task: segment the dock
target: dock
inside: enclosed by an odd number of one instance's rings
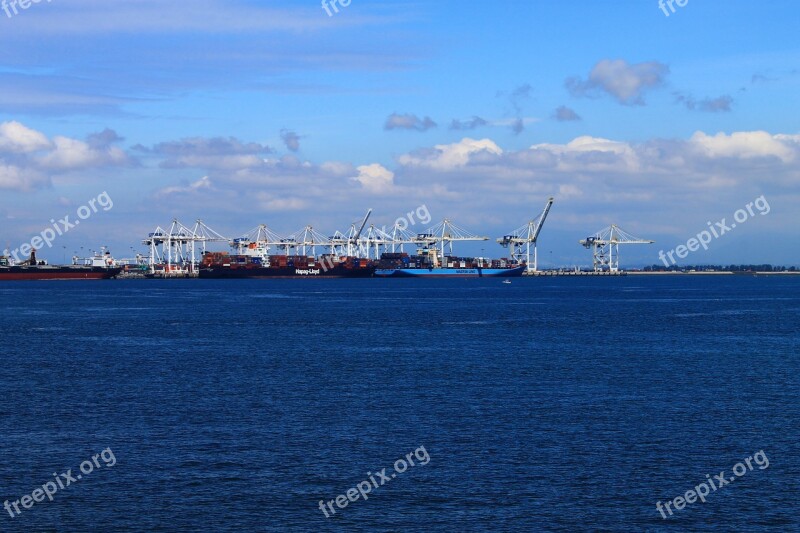
[[[573,277],[578,276],[599,276],[610,277],[623,276],[627,275],[627,271],[524,271],[522,276],[549,276],[553,277],[558,276],[569,276]]]

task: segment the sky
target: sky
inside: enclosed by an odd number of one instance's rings
[[[457,254],[508,255],[494,240],[537,217],[549,196],[556,200],[539,239],[540,266],[589,266],[592,257],[577,241],[614,224],[656,244],[624,246],[621,266],[660,265],[659,252],[668,252],[711,228],[722,228],[712,240],[677,263],[764,263],[799,265],[800,136],[797,119],[800,80],[799,3],[787,0],[663,3],[656,0],[458,2],[445,0],[418,2],[358,0],[325,8],[318,0],[270,1],[44,0],[0,5],[0,249],[14,250],[51,227],[59,233],[37,254],[53,263],[107,245],[118,258],[145,250],[140,240],[176,218],[190,227],[198,218],[226,237],[240,236],[261,223],[286,236],[309,224],[326,235],[345,230],[372,207],[371,222],[380,227],[424,206],[435,222],[447,218],[490,242],[457,244]]]

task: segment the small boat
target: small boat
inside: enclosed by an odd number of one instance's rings
[[[502,281],[503,284],[510,284],[512,283],[511,280],[510,280],[507,279]]]

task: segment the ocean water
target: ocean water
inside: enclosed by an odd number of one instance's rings
[[[19,513],[1,509],[0,531],[797,531],[800,527],[800,277],[630,277],[518,279],[505,286],[498,280],[208,280],[2,283],[0,395],[0,502],[19,500],[71,469],[71,483]],[[662,519],[655,503],[671,501],[722,472],[736,480]],[[335,498],[360,484],[368,499],[351,500]],[[751,458],[749,467],[739,478],[730,473],[739,462]]]

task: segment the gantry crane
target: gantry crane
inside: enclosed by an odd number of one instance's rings
[[[174,218],[168,230],[158,227],[141,242],[149,247],[149,270],[151,274],[155,274],[157,265],[164,266],[163,272],[165,276],[176,274],[195,273],[198,261],[197,254],[197,246],[200,245],[200,255],[205,254],[207,242],[227,242],[229,239],[221,235],[206,225],[203,221],[198,219],[193,227],[187,227]]]
[[[537,240],[554,200],[551,196],[547,201],[544,209],[540,216],[536,219],[531,220],[528,224],[515,230],[510,234],[497,239],[498,243],[505,248],[510,248],[512,259],[519,261],[523,255],[523,248],[528,272],[538,272],[538,261]],[[531,245],[533,245],[533,262],[531,267]]]
[[[443,221],[427,229],[425,233],[419,233],[415,239],[415,243],[421,247],[427,247],[434,246],[438,243],[441,258],[445,257],[446,253],[452,254],[454,241],[488,241],[489,237],[475,235],[468,231],[454,224],[448,219],[444,219]]]
[[[619,226],[612,224],[611,226],[602,230],[594,235],[578,242],[587,249],[592,248],[593,252],[593,267],[595,272],[599,272],[607,270],[611,272],[619,272],[619,244],[653,244],[655,241],[643,239],[635,237],[621,229]]]

